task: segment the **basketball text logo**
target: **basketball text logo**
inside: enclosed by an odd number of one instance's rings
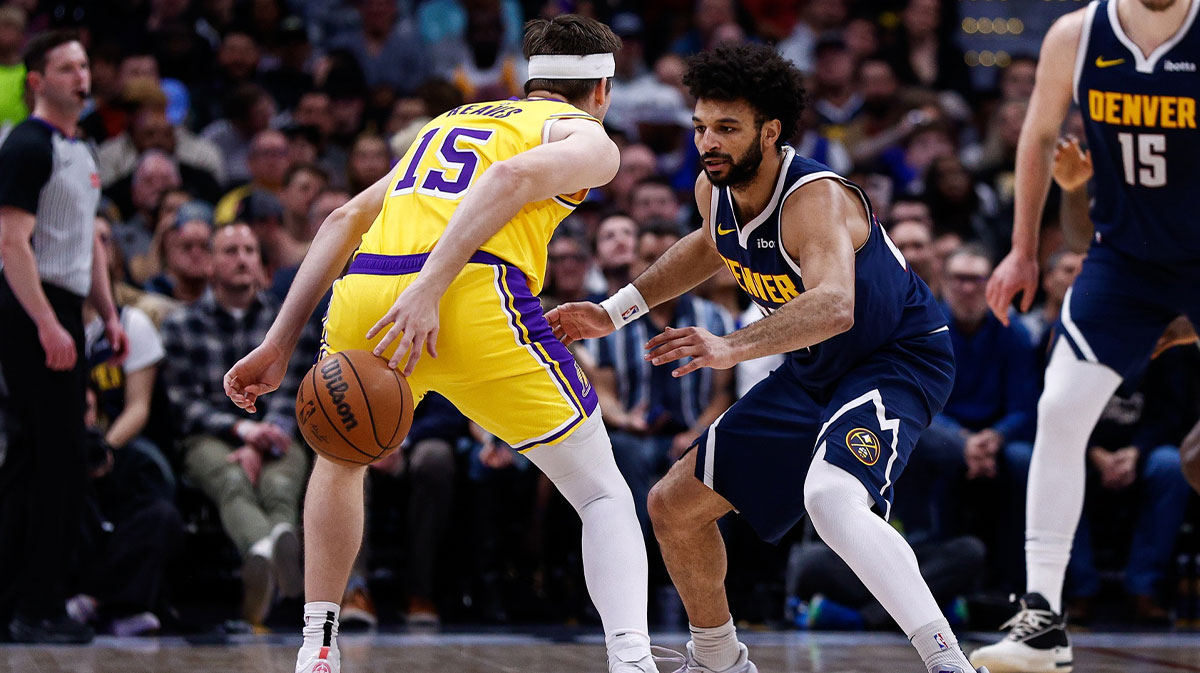
[[[846,445],[859,461],[868,466],[874,465],[880,457],[880,442],[874,433],[867,429],[859,427],[852,430],[846,435]]]
[[[345,393],[350,387],[343,378],[340,358],[332,358],[329,362],[322,366],[321,373],[331,401],[334,405],[343,427],[347,431],[357,427],[358,422],[350,406],[345,400]]]

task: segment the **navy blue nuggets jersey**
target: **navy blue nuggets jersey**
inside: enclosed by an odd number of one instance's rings
[[[1195,220],[1200,201],[1195,182],[1200,173],[1200,132],[1197,128],[1197,97],[1200,93],[1200,30],[1195,22],[1200,0],[1193,0],[1181,29],[1147,58],[1121,29],[1114,0],[1096,0],[1087,7],[1075,68],[1074,96],[1080,106],[1095,169],[1094,199],[1091,216],[1096,228],[1096,241],[1140,260],[1165,263],[1200,260],[1200,229]]]
[[[765,313],[770,313],[805,291],[801,268],[785,251],[781,237],[781,214],[787,198],[804,185],[818,179],[833,178],[855,191],[861,197],[868,214],[870,230],[868,239],[856,253],[855,274],[855,323],[850,330],[809,348],[787,354],[787,365],[805,385],[820,388],[831,384],[872,353],[889,344],[945,328],[946,321],[927,286],[908,267],[905,260],[874,217],[869,201],[861,189],[816,161],[796,155],[792,147],[786,147],[782,168],[771,200],[763,212],[749,222],[738,222],[729,188],[713,188],[709,223],[718,250],[739,285]]]

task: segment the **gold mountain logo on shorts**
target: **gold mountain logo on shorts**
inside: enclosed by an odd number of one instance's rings
[[[878,460],[881,453],[879,440],[873,432],[867,429],[859,427],[851,430],[846,436],[846,445],[859,461],[868,466],[873,466]]]

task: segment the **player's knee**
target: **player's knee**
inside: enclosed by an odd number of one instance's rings
[[[656,533],[668,532],[686,526],[689,518],[688,513],[687,500],[676,480],[668,476],[661,480],[651,488],[648,496],[647,509]]]
[[[868,510],[871,504],[870,498],[861,482],[853,475],[841,468],[825,462],[818,457],[814,459],[804,483],[804,500],[805,510],[820,534],[825,524],[851,508],[860,507]]]

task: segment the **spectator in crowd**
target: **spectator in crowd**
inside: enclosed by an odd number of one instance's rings
[[[663,220],[674,223],[680,223],[682,210],[680,201],[670,182],[659,176],[653,175],[637,181],[629,194],[630,206],[629,214],[638,224],[646,224],[655,220]]]
[[[796,625],[808,630],[879,630],[896,628],[894,621],[840,557],[822,542],[812,541],[800,545],[789,561],[789,581],[795,575],[795,597],[801,601],[793,619]],[[945,612],[954,613],[949,607],[979,587],[985,565],[986,547],[980,539],[969,535],[940,540],[910,540],[921,572],[934,597]],[[962,616],[952,615],[960,621]]]
[[[932,228],[924,221],[917,219],[897,220],[887,227],[887,233],[900,251],[911,268],[930,288],[936,296],[941,297],[942,275],[941,264],[933,248]]]
[[[173,157],[179,165],[182,183],[195,195],[210,201],[219,197],[219,186],[224,180],[224,165],[221,152],[215,145],[194,135],[185,128],[171,124],[166,113],[166,97],[159,91],[151,92],[146,101],[133,111],[128,126],[124,132],[105,141],[97,152],[102,184],[112,191],[117,183],[129,176],[134,169],[140,156],[150,149],[159,150]]]
[[[983,145],[973,168],[981,183],[988,186],[996,197],[996,221],[1002,223],[1012,222],[1015,194],[1015,171],[1017,143],[1028,106],[1027,99],[1010,99],[1000,103],[989,123]],[[1010,227],[1006,226],[998,236],[1007,241]]]
[[[25,12],[18,7],[8,5],[0,8],[0,125],[14,125],[25,119],[29,113],[25,100],[25,81],[26,70],[20,54],[24,44],[27,18]]]
[[[309,233],[309,217],[315,199],[329,184],[328,174],[319,166],[310,163],[292,164],[285,175],[283,189],[279,198],[284,209],[283,218],[283,229],[296,241],[310,242],[313,235]]]
[[[301,241],[306,245],[310,244],[324,221],[333,211],[350,200],[351,195],[343,190],[327,188],[320,192],[314,199],[308,215],[307,225],[303,230],[289,230],[290,236],[297,241]],[[270,293],[282,303],[299,267],[299,262],[294,265],[280,267],[273,275]],[[330,292],[318,305],[313,318],[319,322],[324,315]]]
[[[312,62],[312,48],[304,23],[299,17],[291,16],[282,21],[278,36],[277,48],[278,56],[261,74],[262,83],[282,110],[293,110],[303,93],[312,90],[314,81],[311,70]]]
[[[592,265],[592,259],[585,238],[564,227],[558,230],[549,245],[547,257],[547,278],[541,297],[545,311],[564,302],[583,301],[588,295],[586,281]]]
[[[411,626],[440,624],[439,612],[434,602],[434,582],[439,564],[439,556],[454,502],[455,462],[455,449],[458,439],[468,435],[467,419],[446,399],[434,393],[423,399],[414,416],[413,425],[400,449],[379,464],[371,478],[377,487],[373,492],[379,505],[384,490],[396,491],[393,485],[398,478],[406,481],[404,530],[408,605],[406,621]]]
[[[944,499],[939,497],[935,508],[940,521],[928,525],[936,530],[954,530],[966,511],[978,514],[978,532],[992,550],[1018,549],[1023,524],[1025,475],[1032,448],[1028,440],[1033,427],[1039,379],[1035,355],[1028,334],[1017,321],[1006,327],[988,311],[984,290],[993,267],[988,252],[977,246],[963,246],[949,256],[944,263],[942,294],[956,361],[955,383],[944,409],[921,436],[910,467],[908,487],[931,493],[938,492],[926,481],[946,480],[954,485]],[[993,554],[989,561],[999,572],[1021,567],[1019,560]],[[972,493],[988,492],[988,498],[968,498],[961,492],[970,481]],[[1021,578],[1008,576],[1003,580],[1016,587]]]
[[[813,113],[817,116],[819,128],[832,137],[839,138],[844,135],[842,128],[852,122],[862,109],[864,100],[856,85],[856,65],[854,57],[840,35],[833,35],[819,40],[814,50],[816,65],[812,78],[813,83],[810,93]]]
[[[32,39],[25,52],[26,82],[34,97],[33,116],[12,129],[0,146],[0,323],[0,364],[13,388],[6,401],[6,454],[0,469],[0,592],[0,622],[7,624],[9,637],[21,643],[90,643],[95,632],[68,620],[65,611],[72,565],[79,550],[77,534],[83,524],[87,447],[85,417],[87,369],[84,359],[83,306],[90,303],[101,316],[116,359],[125,356],[125,337],[110,290],[102,247],[94,232],[94,214],[101,195],[91,149],[75,139],[89,78],[87,55],[76,34],[57,30]]]
[[[102,76],[94,82],[93,94],[95,107],[81,120],[80,126],[88,137],[99,143],[122,133],[127,125],[130,105],[136,103],[140,92],[159,88],[159,71],[157,62],[152,54],[137,45],[117,44],[101,44],[92,60],[107,65],[110,58],[115,64],[115,71],[110,74],[103,67],[95,73]]]
[[[982,243],[993,251],[1002,242],[996,234],[995,220],[996,208],[995,196],[987,186],[976,182],[956,155],[942,151],[929,163],[924,180],[924,201],[929,205],[936,235],[951,232],[957,234],[965,241]]]
[[[253,180],[253,169],[250,165],[254,142],[263,132],[267,131],[276,112],[275,105],[269,94],[261,87],[252,83],[242,83],[231,89],[222,91],[219,95],[225,100],[224,117],[216,119],[201,132],[201,137],[215,144],[222,154],[225,167],[225,186],[236,185]]]
[[[887,222],[892,223],[907,220],[916,220],[923,223],[932,230],[935,225],[929,205],[920,199],[909,197],[896,198],[887,212]]]
[[[129,283],[125,262],[116,244],[112,234],[112,226],[107,216],[99,213],[94,224],[97,237],[105,251],[105,256],[108,267],[108,274],[112,284],[114,298],[118,306],[127,306],[136,307],[149,317],[157,330],[164,318],[180,306],[177,302],[167,297],[148,292]]]
[[[467,23],[463,41],[447,41],[438,46],[434,60],[436,73],[454,83],[467,102],[500,100],[523,95],[527,72],[527,64],[517,44],[505,46],[503,8],[500,0],[477,0],[467,4]]]
[[[355,58],[365,77],[366,84],[371,87],[386,86],[398,93],[410,93],[426,80],[429,69],[425,48],[413,26],[407,21],[400,21],[396,3],[391,0],[360,0],[357,5],[361,20],[361,28],[358,32],[335,40],[330,47],[348,51]]]
[[[678,378],[670,375],[675,366],[652,366],[643,358],[645,342],[668,326],[676,328],[700,326],[721,337],[733,331],[733,320],[724,309],[690,293],[653,307],[647,320],[638,321],[597,341],[596,368],[593,381],[611,437],[617,464],[630,486],[640,521],[648,535],[650,523],[647,511],[647,498],[650,488],[665,472],[671,462],[681,456],[702,431],[733,403],[733,376],[730,370],[702,369],[694,373],[701,375]],[[659,220],[643,225],[638,236],[637,253],[632,270],[633,278],[645,270],[681,237],[679,227],[673,223]]]
[[[273,284],[275,274],[281,269],[298,267],[307,252],[309,241],[296,239],[284,225],[285,212],[281,202],[274,196],[264,191],[255,191],[242,200],[237,216],[234,221],[249,224],[259,243],[263,256],[264,273],[269,281],[268,286]]]
[[[735,6],[733,0],[696,0],[696,7],[693,16],[692,28],[671,45],[671,52],[685,57],[716,46],[723,27],[737,24],[737,19]]]
[[[356,138],[351,149],[346,169],[349,192],[356,194],[364,190],[387,174],[392,166],[392,157],[389,145],[382,137],[373,133],[363,133]]]
[[[287,138],[279,131],[268,129],[255,135],[249,146],[247,157],[250,181],[226,193],[217,203],[214,218],[218,226],[232,222],[239,210],[241,201],[254,191],[263,191],[277,196],[282,190],[285,176],[287,176],[289,151]]]
[[[611,206],[627,212],[630,206],[630,196],[634,186],[640,181],[657,173],[657,157],[650,148],[642,144],[630,144],[620,149],[621,165],[616,176],[603,189]]]
[[[1010,63],[997,72],[997,79],[1000,101],[1027,101],[1031,96],[1033,91],[1037,64],[1037,57],[1031,54],[1016,54],[1011,57]]]
[[[806,106],[802,113],[799,133],[792,143],[798,155],[810,158],[826,165],[838,175],[850,175],[853,168],[848,152],[842,142],[823,134],[817,130],[818,122],[817,112],[813,106]],[[844,136],[844,128],[826,128],[832,136]],[[873,205],[881,203],[869,195]],[[867,190],[867,184],[860,182],[855,182]],[[890,180],[887,187],[890,189]]]
[[[126,637],[156,632],[163,626],[159,614],[166,609],[166,567],[182,545],[183,521],[173,502],[173,478],[161,455],[153,456],[132,447],[116,448],[107,441],[120,421],[120,415],[103,434],[97,397],[105,394],[88,390],[88,416],[90,451],[88,502],[89,510],[82,532],[79,592],[65,604],[69,616],[80,625],[102,625],[115,636]],[[151,369],[150,384],[155,365],[145,365],[145,357],[162,357],[162,346],[148,318],[143,315],[127,322],[142,334],[131,339],[131,345],[138,342],[139,375]],[[93,384],[104,382],[108,376],[93,371]],[[130,386],[142,389],[146,384],[126,380],[127,398]],[[106,345],[92,353],[101,357]],[[126,408],[140,403],[126,399]]]
[[[1140,623],[1164,625],[1169,617],[1161,602],[1178,532],[1183,523],[1191,491],[1182,474],[1178,445],[1191,426],[1200,398],[1200,352],[1193,343],[1169,349],[1154,359],[1137,391],[1127,395],[1119,392],[1109,402],[1089,440],[1087,499],[1068,565],[1072,618],[1086,621],[1101,586],[1099,566],[1103,556],[1099,547],[1116,542],[1129,550],[1123,573],[1123,585],[1131,601],[1133,616]]]
[[[811,73],[814,68],[814,52],[819,36],[830,32],[844,25],[847,17],[847,0],[811,0],[804,4],[801,15],[790,35],[779,43],[779,52],[805,73]]]
[[[1067,292],[1082,268],[1084,255],[1066,250],[1061,250],[1051,255],[1042,271],[1042,288],[1044,295],[1043,303],[1031,311],[1020,316],[1020,320],[1040,353],[1048,353],[1050,331],[1059,318]]]
[[[631,268],[635,259],[638,233],[638,223],[630,216],[617,212],[601,220],[595,234],[593,250],[597,269],[604,279],[605,287],[601,299],[611,296],[631,280]]]
[[[893,63],[882,57],[869,57],[860,62],[857,71],[857,88],[862,97],[861,111],[844,129],[843,141],[856,164],[874,161],[886,151],[902,142],[917,129],[933,120],[935,116],[933,95],[917,90],[902,88]]]
[[[239,126],[243,110],[239,109],[245,102],[244,98],[255,88],[269,99],[269,94],[258,86],[257,70],[261,54],[256,39],[240,26],[236,26],[222,36],[215,55],[215,67],[192,94],[197,101],[197,124],[203,127],[226,117]],[[242,129],[243,135],[250,138],[258,129]],[[228,148],[214,138],[223,151]],[[229,179],[238,180],[236,174]]]
[[[262,624],[274,597],[276,581],[283,596],[299,596],[303,589],[297,531],[300,498],[308,466],[306,451],[295,439],[294,398],[299,381],[314,359],[317,344],[313,340],[298,349],[278,394],[263,401],[260,420],[236,408],[224,394],[223,376],[242,352],[262,342],[278,310],[278,304],[261,290],[263,273],[258,242],[248,225],[234,224],[218,229],[212,238],[213,266],[210,291],[194,304],[170,316],[162,326],[166,355],[164,379],[182,442],[184,474],[216,504],[223,527],[236,546],[243,561],[243,618],[254,624]]]
[[[125,221],[114,226],[114,237],[124,257],[130,265],[131,276],[134,282],[140,284],[157,271],[153,264],[145,265],[141,260],[150,254],[157,222],[156,213],[161,198],[169,191],[180,189],[182,184],[178,167],[171,157],[160,150],[149,150],[141,157],[129,183],[129,210],[124,211]]]
[[[210,247],[212,232],[212,209],[202,202],[190,202],[179,208],[173,222],[163,230],[160,242],[165,269],[146,283],[146,289],[184,304],[190,304],[198,300],[207,291],[212,270],[212,252]]]
[[[942,26],[942,0],[908,0],[901,15],[901,26],[894,43],[884,52],[888,60],[896,65],[898,78],[905,84],[943,91],[967,91],[971,86],[962,52],[949,37],[950,26]]]

